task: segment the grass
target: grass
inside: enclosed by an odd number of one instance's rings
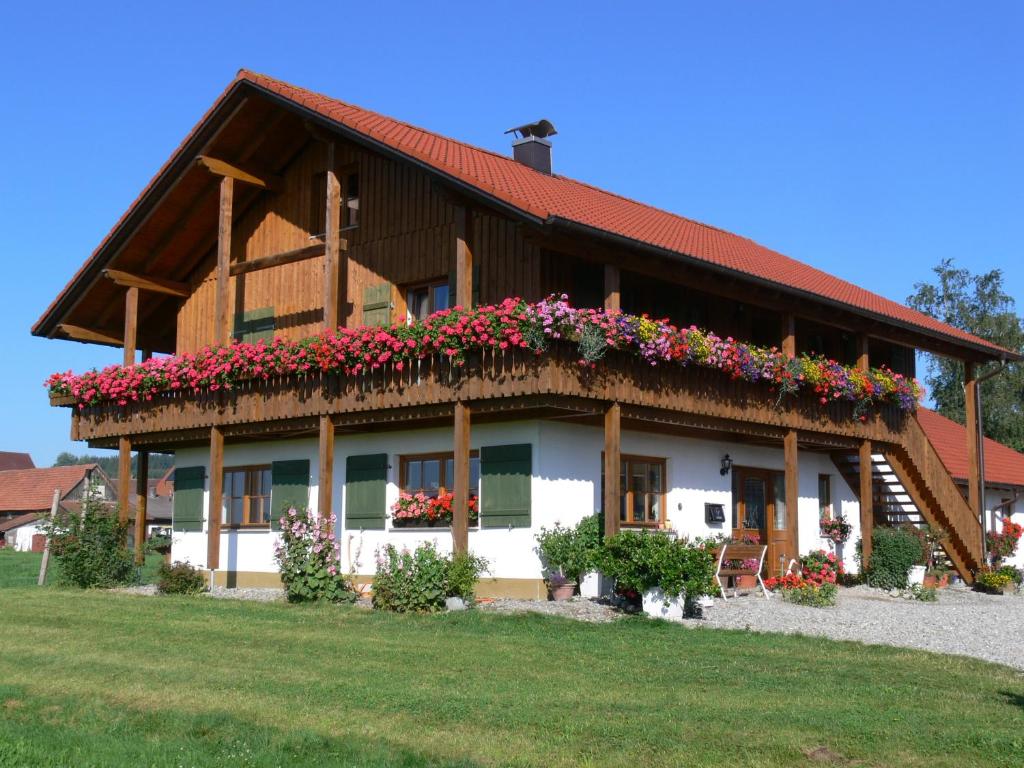
[[[632,618],[613,625],[588,625],[533,615],[512,617],[474,612],[433,616],[382,615],[357,609],[36,589],[0,590],[3,643],[0,689],[0,766],[546,766],[796,766],[809,765],[920,766],[1018,766],[1024,762],[1024,677],[1012,669],[961,658],[807,638],[687,628]]]
[[[23,552],[2,548],[0,552],[0,588],[36,586],[43,553]],[[150,553],[147,557],[140,573],[141,583],[153,583],[156,579],[156,573],[163,559],[162,555]],[[57,580],[55,561],[51,558],[46,579],[47,585],[55,584]]]

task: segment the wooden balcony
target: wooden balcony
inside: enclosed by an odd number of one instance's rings
[[[291,433],[327,414],[340,426],[371,426],[449,416],[456,402],[468,403],[473,412],[503,418],[524,417],[526,411],[546,410],[553,413],[600,414],[611,401],[621,403],[623,419],[748,434],[779,440],[786,429],[800,430],[801,438],[844,447],[866,438],[881,443],[899,443],[906,416],[893,406],[884,407],[865,423],[855,418],[850,403],[838,402],[823,406],[811,392],[777,403],[777,396],[767,384],[732,380],[722,372],[695,367],[649,366],[629,354],[611,353],[592,370],[579,365],[573,346],[559,343],[540,356],[523,350],[477,353],[460,369],[437,357],[398,372],[391,364],[365,376],[314,375],[247,382],[233,389],[199,393],[169,393],[126,406],[105,405],[73,410],[72,439],[112,446],[119,437],[131,437],[134,445],[173,443],[208,434],[210,426],[224,427],[226,435]]]

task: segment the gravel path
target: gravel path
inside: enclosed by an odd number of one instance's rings
[[[264,602],[283,601],[285,596],[282,588],[229,588],[217,586],[202,596],[218,599],[234,599]],[[110,591],[122,593],[149,596],[155,596],[159,594],[155,585],[150,584],[137,586],[116,588]]]
[[[808,635],[919,649],[942,653],[968,656],[1004,664],[1024,671],[1024,596],[991,595],[955,588],[940,590],[938,602],[928,603],[889,596],[886,592],[860,586],[840,590],[836,607],[816,608],[794,605],[774,596],[769,600],[753,594],[725,602],[716,598],[714,606],[706,610],[702,620],[685,620],[688,626],[738,629]]]
[[[477,604],[477,609],[484,612],[515,613],[532,612],[563,617],[593,623],[606,623],[614,621],[626,615],[609,605],[598,601],[577,597],[566,601],[546,601],[503,598]]]

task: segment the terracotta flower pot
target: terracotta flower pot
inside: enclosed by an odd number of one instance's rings
[[[734,577],[735,581],[735,588],[741,590],[749,590],[757,588],[757,577],[754,575],[740,575]]]
[[[947,587],[949,582],[949,573],[944,573],[941,578],[939,578],[933,575],[926,575],[923,582],[923,586],[926,588],[932,588],[939,589]]]
[[[548,587],[550,598],[554,601],[563,601],[571,599],[574,595],[576,587],[575,581],[562,584],[554,585],[549,584]]]

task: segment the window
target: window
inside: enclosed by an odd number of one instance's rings
[[[224,472],[223,505],[222,525],[232,527],[248,527],[269,526],[271,516],[271,499],[272,473],[270,465],[246,467],[226,468]]]
[[[400,459],[400,489],[404,492],[412,494],[421,492],[428,497],[435,497],[451,491],[454,485],[454,453],[449,452],[404,456]],[[479,489],[480,463],[478,451],[471,451],[470,456],[470,467],[469,496],[477,497]]]
[[[359,174],[354,170],[338,173],[341,196],[341,230],[359,227]],[[314,237],[323,237],[326,232],[326,213],[327,179],[326,172],[318,172],[312,178],[309,206],[309,234]]]
[[[449,286],[447,281],[411,287],[407,292],[406,296],[408,321],[422,320],[431,314],[449,307]]]
[[[619,513],[621,524],[628,526],[661,527],[664,523],[664,499],[666,491],[666,478],[665,459],[623,455],[621,459],[620,472],[620,490],[621,496]],[[604,496],[604,477],[602,469],[602,501]]]
[[[831,475],[823,474],[818,477],[819,521],[823,521],[832,519]]]

